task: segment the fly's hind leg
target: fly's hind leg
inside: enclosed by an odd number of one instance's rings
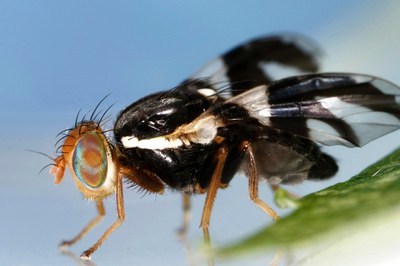
[[[243,151],[246,153],[248,162],[249,187],[249,195],[251,200],[266,213],[274,220],[278,220],[280,218],[279,217],[275,211],[268,205],[259,198],[258,191],[258,182],[259,182],[256,164],[252,147],[251,143],[248,141],[243,141],[241,144]]]
[[[190,195],[187,193],[183,193],[182,196],[182,201],[183,215],[183,219],[181,227],[179,228],[177,233],[180,238],[184,238],[186,236],[190,221],[191,209],[191,204]]]
[[[77,236],[72,239],[64,241],[59,245],[60,249],[60,250],[64,250],[68,247],[74,244],[78,241],[88,233],[103,219],[105,215],[105,211],[102,200],[98,200],[97,202],[96,200],[96,205],[98,213],[98,215],[89,222],[82,230]]]

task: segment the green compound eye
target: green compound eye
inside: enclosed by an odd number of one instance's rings
[[[75,148],[72,161],[73,161],[73,169],[77,178],[81,181],[83,185],[90,189],[98,188],[105,182],[107,174],[107,157],[106,148],[104,145],[102,139],[97,132],[93,132],[85,135],[78,143]]]

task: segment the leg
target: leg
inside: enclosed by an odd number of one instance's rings
[[[207,194],[205,204],[203,210],[200,227],[203,229],[204,237],[207,245],[210,243],[209,230],[208,231],[209,226],[212,209],[218,188],[220,187],[220,181],[225,161],[228,153],[226,147],[221,147],[218,152],[217,157],[217,161],[216,168],[213,174],[209,188]]]
[[[63,241],[60,245],[60,249],[62,250],[69,246],[73,245],[74,244],[87,234],[92,229],[103,219],[105,215],[105,211],[102,200],[98,200],[97,202],[96,200],[96,205],[98,213],[98,215],[87,224],[84,228],[76,237],[72,239],[67,241]]]
[[[181,238],[182,237],[186,236],[187,231],[190,220],[190,212],[191,208],[190,195],[187,193],[183,193],[182,196],[182,200],[183,206],[182,204],[183,210],[183,220],[182,225],[178,230],[178,234]]]
[[[179,239],[182,243],[187,257],[188,263],[188,265],[195,265],[195,259],[194,259],[190,241],[187,238],[187,233],[189,225],[191,212],[191,201],[190,194],[188,193],[183,193],[182,196],[183,219],[182,225],[178,228],[177,234],[179,238]]]
[[[249,174],[248,172],[249,178],[249,195],[251,200],[266,213],[274,220],[278,220],[280,218],[279,217],[275,211],[259,198],[258,193],[258,176],[256,164],[251,144],[249,141],[243,141],[242,144],[243,149],[247,154],[249,163],[248,168]]]
[[[95,244],[90,248],[82,253],[81,256],[82,259],[90,259],[91,254],[94,253],[109,236],[115,229],[119,227],[125,218],[124,206],[123,197],[122,176],[123,175],[119,175],[117,176],[116,185],[116,192],[117,208],[118,220],[111,225]]]

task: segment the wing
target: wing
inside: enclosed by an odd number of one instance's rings
[[[242,44],[228,51],[219,57],[211,61],[182,83],[195,83],[200,88],[209,88],[218,91],[224,85],[228,86],[228,97],[239,94],[249,89],[261,84],[269,84],[273,81],[279,78],[306,73],[317,72],[319,67],[318,59],[320,54],[320,49],[310,40],[303,36],[294,34],[287,34],[283,35],[268,36],[255,39]]]
[[[361,146],[377,138],[400,128],[400,87],[377,77],[357,74],[333,73],[324,73],[291,77],[277,81],[268,86],[259,86],[232,98],[216,108],[214,114],[239,114],[223,118],[226,123],[237,123],[243,121],[243,113],[238,112],[238,109],[246,110],[248,118],[255,119],[262,125],[270,129],[286,132],[318,142],[325,145]]]

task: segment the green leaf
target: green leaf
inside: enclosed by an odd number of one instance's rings
[[[341,239],[349,235],[349,232],[353,233],[356,228],[360,229],[362,234],[368,233],[368,225],[387,217],[391,217],[394,212],[397,216],[393,219],[400,220],[399,208],[400,204],[400,148],[393,153],[369,167],[356,176],[347,181],[314,193],[296,201],[298,208],[289,215],[268,227],[241,241],[216,249],[216,256],[223,257],[250,253],[256,251],[264,251],[279,248],[288,248],[311,245],[315,245],[316,241],[332,238]]]

